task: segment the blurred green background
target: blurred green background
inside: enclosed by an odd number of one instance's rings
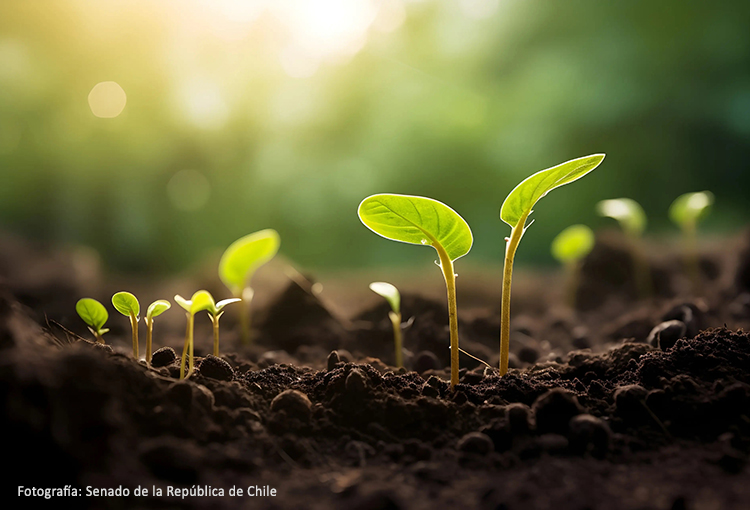
[[[466,263],[500,263],[508,228],[497,217],[505,195],[525,176],[566,160],[596,152],[608,153],[603,166],[585,179],[550,195],[537,207],[535,224],[523,241],[521,263],[549,264],[549,242],[569,223],[608,224],[593,213],[596,201],[628,195],[642,203],[650,217],[651,235],[673,235],[665,211],[679,193],[711,188],[718,202],[704,229],[719,233],[737,231],[750,217],[750,29],[750,2],[459,0],[63,0],[46,2],[5,0],[0,5],[0,223],[5,228],[33,238],[94,246],[110,268],[156,272],[182,271],[241,236],[270,226],[282,235],[282,252],[304,268],[326,271],[381,265],[421,265],[435,254],[383,240],[361,225],[355,211],[362,198],[380,192],[426,195],[451,205],[472,225],[476,244]]]

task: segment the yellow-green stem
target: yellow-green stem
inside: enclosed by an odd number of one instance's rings
[[[139,357],[138,332],[138,321],[134,313],[131,312],[130,317],[132,332],[133,356],[137,361]]]
[[[697,225],[694,223],[688,223],[684,228],[686,260],[685,261],[687,271],[692,284],[692,290],[695,295],[700,295],[702,283],[701,280],[699,259],[697,249]]]
[[[98,343],[102,344],[106,343],[105,342],[102,335],[98,333],[95,333],[95,337]]]
[[[399,368],[403,366],[402,345],[401,315],[400,313],[390,312],[389,316],[392,322],[394,334],[395,352],[395,365]]]
[[[565,264],[565,270],[567,275],[566,290],[566,300],[571,309],[575,309],[577,305],[577,289],[579,284],[580,278],[581,265],[580,261],[571,261]]]
[[[190,355],[190,371],[189,376],[192,371],[193,364],[192,355],[193,329],[194,321],[194,317],[191,313],[187,313],[187,322],[186,337],[182,355],[180,371],[180,379],[185,379],[185,369],[186,359],[189,351]]]
[[[146,346],[146,359],[147,363],[151,364],[152,352],[152,337],[153,321],[147,317],[146,320],[147,331]]]
[[[501,376],[505,375],[508,371],[509,348],[510,326],[510,309],[511,287],[514,257],[519,244],[524,232],[525,225],[528,214],[524,214],[519,220],[516,227],[512,228],[511,235],[507,240],[503,279],[501,311],[501,323],[500,356],[499,370]]]
[[[219,317],[211,315],[211,318],[213,326],[213,355],[217,357],[219,356]]]
[[[449,316],[450,341],[451,353],[451,388],[453,389],[459,381],[459,344],[455,278],[455,274],[453,264],[449,256],[442,246],[435,244],[434,246],[438,253],[440,261],[440,266],[446,282]]]
[[[235,296],[241,299],[239,303],[240,309],[240,316],[241,334],[242,342],[249,345],[252,341],[250,311],[251,302],[254,294],[252,288],[247,287],[240,293],[242,294]]]

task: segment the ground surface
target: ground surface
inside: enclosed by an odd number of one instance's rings
[[[0,405],[6,464],[12,468],[3,485],[12,497],[19,486],[125,488],[162,488],[163,496],[75,499],[73,505],[100,508],[138,507],[415,509],[445,507],[500,509],[745,509],[750,501],[750,336],[742,331],[750,319],[750,257],[743,241],[724,243],[703,257],[701,291],[692,291],[676,255],[657,249],[651,261],[655,296],[637,299],[626,248],[616,239],[603,238],[584,265],[575,312],[555,302],[557,280],[519,288],[513,324],[511,372],[502,378],[492,369],[462,355],[461,384],[452,392],[447,384],[448,336],[444,302],[411,295],[404,298],[404,318],[414,318],[404,332],[407,369],[395,370],[385,303],[344,319],[324,305],[311,285],[297,277],[257,317],[257,337],[253,348],[235,343],[232,317],[223,318],[225,361],[201,357],[199,372],[183,382],[168,350],[160,353],[151,368],[129,357],[127,322],[111,316],[110,349],[78,339],[86,333],[71,314],[76,298],[98,291],[100,299],[122,282],[99,283],[73,255],[54,254],[55,271],[46,270],[51,255],[13,240],[0,259]],[[462,347],[495,366],[498,324],[496,306],[463,311],[459,296]],[[231,487],[274,487],[278,496],[191,497],[207,487],[227,493]],[[180,313],[171,324],[166,318],[155,344],[179,347]],[[198,328],[196,350],[202,356],[210,346],[209,330]],[[187,490],[185,498],[167,495],[167,486]]]

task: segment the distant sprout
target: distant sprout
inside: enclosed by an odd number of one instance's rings
[[[388,314],[393,327],[395,350],[395,366],[399,368],[403,366],[402,346],[402,333],[401,326],[402,318],[400,310],[400,304],[401,298],[398,289],[390,283],[382,282],[373,282],[368,286],[372,291],[386,299],[392,310]]]
[[[179,305],[186,311],[187,321],[186,337],[181,360],[180,373],[180,379],[184,379],[192,374],[194,370],[194,318],[195,314],[201,311],[206,310],[212,305],[213,299],[210,293],[204,290],[199,290],[193,294],[190,300],[185,299],[179,295],[175,295],[174,300]],[[189,356],[189,370],[186,376],[185,372],[186,360]]]
[[[150,304],[147,310],[145,321],[147,328],[146,360],[150,365],[152,354],[152,342],[153,318],[161,314],[171,308],[171,303],[167,300],[157,300]]]
[[[272,229],[265,229],[240,238],[229,246],[222,256],[219,266],[219,275],[234,297],[243,300],[240,311],[240,319],[243,343],[248,343],[250,339],[250,324],[249,307],[254,294],[253,290],[250,286],[251,279],[254,273],[258,268],[272,259],[278,251],[280,244],[279,233]]]
[[[571,307],[575,308],[576,302],[576,290],[578,286],[580,278],[581,261],[590,253],[594,246],[595,242],[595,237],[593,231],[585,225],[573,225],[568,227],[555,237],[552,243],[551,248],[552,255],[565,267],[568,274],[567,291],[568,302]]]
[[[647,217],[642,207],[634,200],[627,198],[619,198],[600,201],[596,207],[598,215],[615,219],[630,239],[630,248],[634,274],[638,291],[641,297],[647,297],[654,291],[648,262],[642,251],[642,237],[647,225]]]
[[[595,154],[572,160],[534,174],[523,181],[507,196],[501,208],[500,218],[511,227],[511,235],[506,240],[506,250],[503,281],[501,319],[500,364],[500,375],[505,375],[508,370],[510,327],[510,304],[513,264],[516,251],[521,240],[526,230],[533,222],[526,224],[535,204],[549,192],[559,187],[577,180],[594,170],[604,160],[605,154]]]
[[[81,318],[87,325],[89,330],[95,337],[98,343],[104,344],[103,334],[107,333],[109,329],[103,327],[108,319],[108,313],[103,305],[97,300],[90,298],[82,298],[76,304],[76,311]]]
[[[669,216],[672,221],[679,226],[683,233],[685,248],[685,261],[688,272],[693,283],[694,292],[698,292],[700,288],[700,270],[697,251],[697,224],[708,215],[714,202],[714,195],[709,191],[687,193],[680,196],[672,203],[669,209]]]
[[[210,297],[210,303],[206,310],[213,324],[213,355],[217,357],[219,356],[219,320],[224,312],[224,308],[229,304],[243,301],[239,298],[231,298],[219,301],[218,303],[215,303],[213,297],[209,295]]]
[[[112,304],[116,310],[130,319],[132,331],[133,355],[136,360],[139,358],[138,331],[138,327],[140,308],[139,302],[135,296],[128,292],[122,291],[113,295],[112,300]]]
[[[358,215],[363,224],[377,234],[388,239],[411,244],[432,246],[438,253],[440,267],[446,282],[449,316],[451,356],[451,388],[455,387],[459,379],[459,344],[455,281],[453,262],[470,252],[473,242],[473,236],[469,226],[461,216],[445,204],[430,198],[415,196],[391,194],[377,194],[366,198],[359,204]]]

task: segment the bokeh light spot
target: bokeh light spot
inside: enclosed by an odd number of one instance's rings
[[[182,211],[196,211],[202,209],[208,201],[211,193],[211,187],[209,181],[201,172],[190,169],[186,169],[175,173],[169,181],[166,188],[168,199],[175,209]]]
[[[92,112],[96,117],[105,118],[114,118],[120,115],[125,107],[127,99],[126,93],[119,84],[113,81],[105,81],[97,84],[93,87],[88,96],[88,102]]]

